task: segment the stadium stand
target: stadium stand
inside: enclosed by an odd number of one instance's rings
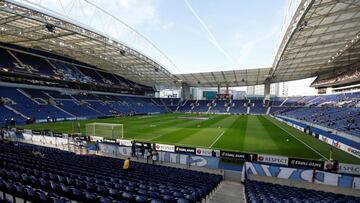
[[[15,119],[19,124],[25,122],[28,117],[37,120],[41,120],[77,117],[91,117],[108,116],[116,114],[144,114],[154,112],[162,113],[169,112],[199,112],[245,114],[247,113],[247,107],[245,107],[249,100],[186,100],[182,102],[178,99],[165,98],[159,99],[129,96],[115,96],[103,94],[83,93],[85,92],[70,95],[51,90],[43,90],[26,88],[0,87],[0,96],[3,100],[3,104],[0,110],[2,114],[0,123],[4,124],[6,120]],[[278,98],[273,99],[269,113],[271,114],[285,116],[296,119],[309,122],[357,136],[360,136],[360,125],[359,110],[360,92],[355,93],[351,93],[330,95]],[[250,114],[266,114],[268,109],[260,99],[252,99],[250,102]]]
[[[51,63],[55,73],[66,80],[72,81],[76,81],[84,83],[89,83],[94,81],[90,78],[91,77],[86,76],[79,71],[76,67],[70,64],[67,64],[63,62],[55,60],[49,60],[49,63]]]
[[[19,124],[21,124],[25,123],[25,118],[24,118],[18,114],[17,114],[11,110],[6,107],[7,106],[0,105],[0,125],[2,126],[9,125],[10,120],[12,119]]]
[[[9,195],[29,201],[34,202],[69,202],[73,201],[96,202],[106,203],[111,202],[197,202],[203,199],[218,186],[222,179],[222,176],[201,172],[142,163],[132,162],[130,170],[124,171],[122,167],[123,160],[105,157],[89,156],[82,156],[56,149],[21,143],[17,143],[16,146],[12,144],[1,143],[0,152],[1,165],[0,174],[0,191]]]
[[[285,116],[312,123],[332,129],[344,132],[353,135],[360,136],[360,127],[358,124],[360,120],[359,110],[360,98],[360,92],[354,92],[350,93],[346,93],[314,96],[294,97],[274,99],[272,103],[270,114]],[[285,101],[279,104],[281,100]]]
[[[223,100],[215,100],[217,99],[213,100],[210,104],[210,108],[211,107],[209,110],[210,113],[223,113],[228,112],[228,108],[227,108],[230,102],[231,101]]]
[[[345,132],[354,135],[360,136],[360,126],[357,124],[360,123],[359,108],[343,107],[344,108],[316,107],[302,107],[284,112],[278,114],[280,115],[287,116],[291,118],[295,118],[299,120],[310,122],[316,124],[333,129]]]
[[[218,202],[237,202],[245,192],[247,202],[335,202],[360,202],[359,197],[320,191],[321,185],[332,187],[331,191],[337,191],[338,187],[358,194],[359,170],[360,105],[359,26],[360,6],[350,1],[338,1],[304,0],[289,4],[281,35],[273,63],[261,68],[226,70],[221,66],[217,71],[181,73],[176,64],[151,41],[113,15],[88,1],[86,6],[94,6],[94,17],[108,20],[113,28],[120,28],[115,21],[125,25],[120,34],[125,37],[119,41],[119,33],[108,33],[107,27],[101,29],[80,21],[89,17],[80,15],[74,20],[71,11],[76,5],[61,7],[71,9],[64,14],[41,5],[41,1],[29,4],[22,1],[0,1],[1,30],[0,35],[0,203],[25,203],[29,202],[52,203],[72,202],[97,203],[138,202],[155,203],[168,202],[179,203],[212,202],[210,196],[228,181],[235,181],[242,187],[233,187],[224,192]],[[313,190],[256,181],[248,179],[244,182],[245,190],[239,179],[246,176],[247,162],[258,162],[270,164],[251,167],[262,168],[267,178],[286,166],[292,169],[305,168],[300,172],[281,174],[275,177],[296,181],[312,176],[311,182]],[[270,98],[272,94],[280,95],[291,95],[285,82],[316,77],[311,86],[316,88],[319,94],[343,91],[359,91],[325,95]],[[131,161],[129,170],[123,169],[124,160],[120,159],[130,155],[138,158]],[[316,169],[329,171],[331,178],[322,175],[316,176]],[[253,114],[256,116],[218,115],[197,115],[206,114]],[[177,96],[178,92],[182,98],[154,98],[158,95]],[[134,42],[128,41],[126,35],[128,27]],[[194,114],[190,116],[181,114],[157,115],[174,112]],[[257,171],[251,175],[259,176],[259,180],[267,181]],[[14,126],[20,124],[31,124],[35,122],[44,124],[38,125]],[[146,164],[144,159],[153,161],[157,164]],[[193,14],[199,19],[188,2],[186,2]],[[249,87],[246,92],[235,87]],[[281,94],[279,89],[282,82],[284,88]],[[74,127],[76,121],[78,130],[75,134]],[[134,115],[152,115],[127,118]],[[58,124],[49,123],[71,120]],[[170,94],[167,88],[175,88]],[[210,171],[219,175],[198,171]],[[64,149],[48,148],[47,145]],[[267,45],[259,42],[259,47]],[[72,153],[71,148],[80,154]],[[105,19],[100,13],[107,14]]]
[[[38,101],[26,96],[26,94],[19,89],[8,87],[0,87],[1,94],[0,97],[4,100],[4,104],[9,108],[11,108],[17,112],[21,112],[22,116],[35,119],[35,120],[39,120],[51,118],[62,118],[71,117],[70,115],[53,106],[49,104],[44,100],[40,101],[43,103],[38,102]],[[37,94],[41,94],[41,96],[45,95],[40,92]],[[39,95],[35,96],[38,98]],[[10,119],[12,118],[7,118]]]
[[[194,105],[194,101],[192,100],[186,100],[182,102],[181,102],[177,111],[178,112],[190,112],[192,108]]]
[[[17,49],[12,48],[11,50],[6,47],[0,48],[0,55],[2,59],[0,63],[1,70],[9,73],[30,75],[42,78],[48,78],[60,80],[69,81],[102,86],[110,86],[131,90],[135,89],[143,91],[154,91],[152,87],[143,85],[124,79],[124,78],[105,71],[97,69],[86,64],[81,64],[78,62],[62,57],[37,50],[27,49],[13,46]]]
[[[250,114],[266,114],[266,112],[268,108],[269,107],[264,106],[263,101],[261,100],[251,100],[252,107],[251,105],[250,110]]]
[[[247,100],[233,100],[233,102],[229,111],[231,113],[246,114],[247,112],[247,107],[246,107],[243,105],[249,101]]]
[[[21,63],[22,67],[24,65],[28,67],[31,67],[31,72],[37,72],[42,76],[47,77],[54,76],[55,73],[54,72],[52,69],[51,65],[43,58],[28,54],[14,51],[12,51],[13,56],[17,58]]]
[[[68,95],[52,90],[45,90],[25,88],[4,87],[0,87],[0,96],[4,102],[0,111],[2,114],[1,119],[1,123],[5,124],[5,119],[9,120],[12,118],[16,120],[18,124],[24,123],[27,117],[34,119],[35,121],[51,119],[62,119],[76,117],[82,117],[93,118],[103,116],[110,116],[116,114],[132,114],[163,113],[167,112],[167,107],[163,105],[159,105],[149,98],[129,96],[116,96],[100,94],[82,93]],[[10,111],[11,107],[14,111]]]
[[[246,180],[245,185],[245,190],[248,203],[271,202],[295,202],[299,203],[322,202],[343,202],[354,203],[360,201],[360,197],[349,196],[341,194],[337,194],[329,192],[324,192],[316,190],[305,189],[281,185],[256,181]]]

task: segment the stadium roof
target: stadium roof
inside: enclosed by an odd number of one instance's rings
[[[297,10],[284,36],[270,73],[271,77],[270,82],[276,82],[293,80],[317,76],[320,74],[332,72],[341,68],[345,68],[359,61],[360,59],[360,49],[358,48],[360,33],[360,0],[303,0]]]
[[[194,73],[178,74],[177,77],[189,84],[191,86],[211,87],[215,87],[219,85],[222,86],[230,86],[228,87],[237,86],[250,86],[254,85],[263,84],[271,68],[258,68],[256,69],[252,69],[234,70],[226,71],[208,72]]]
[[[360,42],[359,38],[360,28],[360,0],[347,0],[342,1],[334,0],[302,0],[290,23],[277,52],[272,68],[239,70],[204,73],[178,74],[178,77],[192,86],[210,86],[219,84],[233,86],[238,86],[264,84],[266,80],[273,83],[314,77],[323,74],[328,74],[342,68],[346,68],[355,63],[360,61]],[[240,82],[243,77],[245,82]]]
[[[104,69],[140,83],[152,86],[159,83],[173,83],[176,78],[165,68],[152,59],[133,49],[105,35],[95,31],[83,25],[79,25],[67,19],[65,20],[58,16],[51,15],[32,7],[26,6],[18,2],[8,2],[0,1],[0,41],[6,43],[13,44],[25,47],[39,49],[65,56]]]
[[[110,71],[137,82],[148,85],[174,85],[181,81],[187,83],[191,86],[215,86],[219,85],[240,86],[262,84],[266,81],[273,82],[280,82],[308,78],[331,72],[351,65],[360,60],[359,34],[360,30],[360,0],[302,0],[291,21],[280,45],[271,68],[245,69],[240,70],[194,73],[178,74],[174,75],[167,69],[152,59],[125,45],[99,32],[73,21],[28,6],[12,0],[8,2],[0,1],[0,41],[7,43],[54,52]]]

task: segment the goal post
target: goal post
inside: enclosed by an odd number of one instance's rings
[[[86,135],[89,136],[96,136],[101,137],[110,138],[114,139],[119,138],[123,139],[124,137],[123,124],[103,123],[88,123],[90,124],[86,124]]]

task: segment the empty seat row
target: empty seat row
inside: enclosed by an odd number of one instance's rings
[[[16,145],[2,143],[0,146],[0,178],[7,183],[14,185],[22,185],[22,187],[30,187],[42,191],[46,194],[50,194],[47,199],[51,201],[56,198],[62,201],[71,200],[90,202],[183,202],[195,202],[200,201],[208,195],[222,180],[221,176],[181,169],[141,163],[132,162],[130,170],[126,171],[121,168],[123,161],[114,158],[81,156],[55,149],[20,143]],[[35,151],[43,154],[43,156],[37,156]],[[0,191],[11,191],[3,187]],[[26,195],[21,194],[24,199]],[[16,195],[12,189],[14,195]]]

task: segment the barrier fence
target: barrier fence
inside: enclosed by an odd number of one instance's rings
[[[360,189],[360,177],[355,175],[359,175],[360,169],[359,165],[339,163],[339,169],[343,174],[325,171],[326,166],[326,162],[313,160],[309,160],[264,154],[258,154],[222,151],[214,151],[210,149],[196,148],[177,146],[172,145],[154,144],[157,150],[156,159],[157,162],[165,162],[186,165],[190,167],[193,166],[204,167],[218,170],[222,159],[227,158],[244,161],[242,168],[242,180],[245,180],[249,175],[253,175],[273,177],[297,181],[303,181],[346,188]],[[68,137],[52,136],[31,133],[27,130],[21,131],[8,131],[4,138],[10,138],[14,140],[30,142],[36,144],[44,144],[58,146],[64,146],[77,140],[82,142],[86,137],[73,137],[66,135]],[[102,152],[115,155],[130,156],[132,148],[130,140],[121,140],[103,139],[102,142],[98,142],[98,150]],[[136,142],[137,145],[151,146],[151,143]]]
[[[357,177],[349,175],[334,173],[318,170],[309,169],[301,168],[292,168],[285,166],[272,165],[256,163],[246,162],[243,167],[242,176],[243,181],[250,175],[254,175],[272,177],[297,181],[301,181],[312,182],[318,184],[328,185],[346,188],[360,189],[360,177]]]

